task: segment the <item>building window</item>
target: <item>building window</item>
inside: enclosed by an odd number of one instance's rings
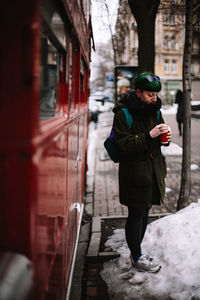
[[[163,23],[164,25],[168,25],[168,15],[167,14],[163,14]]]
[[[167,74],[169,74],[169,61],[167,58],[165,61],[164,68],[164,72]]]
[[[172,49],[176,49],[176,44],[175,37],[172,37],[171,40],[171,47]]]
[[[133,30],[137,28],[137,24],[133,22],[132,21],[131,28]]]
[[[173,15],[170,15],[170,24],[171,26],[175,26],[175,15],[171,14]]]
[[[168,45],[169,39],[168,41],[168,36],[165,36],[164,39],[163,43],[164,45],[164,49],[168,49],[169,48]]]
[[[177,73],[177,64],[176,60],[172,60],[172,73],[175,74]]]
[[[182,15],[179,15],[179,21],[180,25],[183,25],[185,21],[184,19],[184,15],[180,14]]]

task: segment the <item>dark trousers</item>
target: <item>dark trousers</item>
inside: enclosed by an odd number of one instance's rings
[[[125,234],[127,243],[132,255],[133,259],[137,260],[137,256],[138,257],[142,254],[141,251],[141,243],[143,239],[146,229],[148,222],[149,208],[136,208],[128,207],[128,217],[126,221],[125,230]]]
[[[181,136],[182,134],[182,123],[180,122],[178,122],[179,135]]]

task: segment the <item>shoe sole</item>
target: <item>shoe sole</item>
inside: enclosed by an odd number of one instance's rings
[[[134,266],[133,265],[134,269],[135,269],[139,271],[140,272],[146,272],[151,273],[155,273],[160,272],[158,271],[162,268],[161,267],[160,265],[159,268],[156,270],[146,270],[139,268],[138,268]]]

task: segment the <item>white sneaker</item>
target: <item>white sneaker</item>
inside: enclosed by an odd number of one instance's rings
[[[154,260],[147,255],[142,255],[138,260],[137,262],[132,261],[132,263],[133,267],[142,272],[146,272],[145,271],[150,273],[154,273],[159,271],[161,267],[162,266],[160,266],[152,261],[152,260]]]
[[[151,255],[145,254],[142,256],[147,258],[147,260],[152,261],[153,261],[153,257],[149,256]]]
[[[149,256],[151,255],[145,254],[140,255],[144,257],[148,260],[151,261],[153,261],[153,257]],[[130,253],[130,258],[132,265],[134,262],[134,261],[131,254]]]

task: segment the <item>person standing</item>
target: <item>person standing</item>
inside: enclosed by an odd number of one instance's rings
[[[126,78],[120,78],[117,82],[117,92],[118,100],[122,100],[122,102],[124,98],[125,99],[127,95],[130,90],[130,83],[128,79]]]
[[[138,75],[135,79],[135,90],[131,90],[127,97],[116,103],[113,109],[114,114],[114,120],[113,124],[114,132],[114,139],[120,153],[119,174],[119,191],[120,203],[128,207],[128,214],[125,229],[126,240],[131,253],[132,266],[141,271],[154,272],[159,271],[160,267],[149,255],[142,253],[141,246],[148,222],[149,210],[153,204],[160,205],[164,198],[165,192],[165,186],[166,166],[165,159],[161,153],[160,135],[168,130],[168,142],[170,142],[172,132],[164,122],[162,115],[160,111],[161,103],[158,93],[161,89],[161,85],[160,78],[152,73],[146,72]],[[132,127],[129,129],[122,107],[126,107],[132,116],[133,120]]]
[[[178,90],[176,94],[175,103],[179,104],[178,105],[176,116],[176,118],[178,125],[179,135],[182,136],[182,131],[183,115],[183,92],[180,90]]]

